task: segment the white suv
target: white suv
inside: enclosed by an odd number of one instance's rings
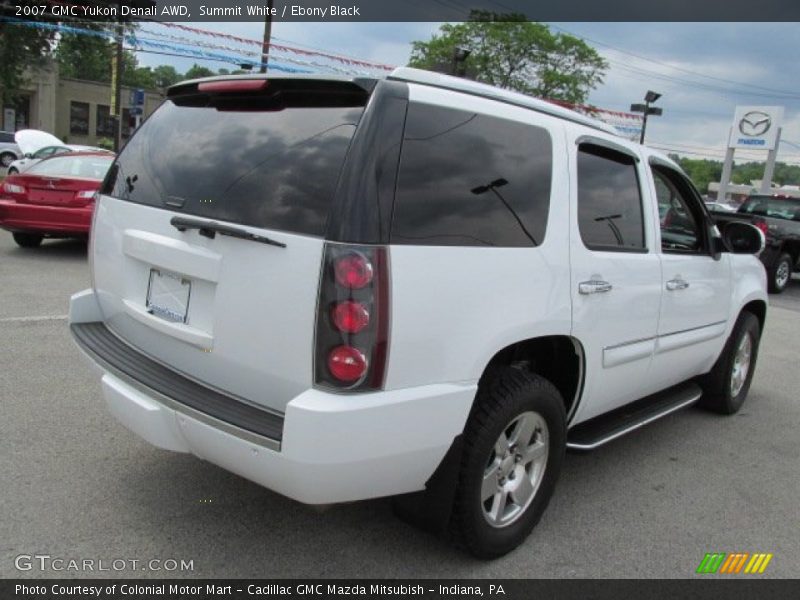
[[[102,393],[115,418],[157,447],[193,454],[301,502],[317,505],[396,495],[398,512],[417,523],[449,531],[477,556],[499,556],[521,543],[542,515],[554,488],[566,448],[590,449],[697,400],[720,413],[734,413],[746,399],[767,307],[764,269],[755,256],[764,239],[751,225],[735,224],[719,235],[692,184],[671,160],[621,138],[602,123],[545,102],[459,79],[403,68],[384,80],[244,77],[215,78],[178,84],[122,150],[98,195],[90,251],[93,287],[71,298],[70,325],[79,347],[102,369]]]

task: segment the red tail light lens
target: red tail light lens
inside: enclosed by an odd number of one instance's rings
[[[372,281],[374,271],[371,263],[363,254],[356,252],[352,252],[340,257],[336,260],[334,266],[336,282],[343,287],[353,289],[362,289]]]
[[[355,383],[365,375],[368,367],[367,360],[363,353],[359,350],[350,346],[340,346],[333,349],[328,356],[328,369],[333,376],[340,381],[346,383]]]
[[[768,225],[766,221],[760,220],[754,220],[752,223],[754,226],[761,230],[765,237],[767,236],[768,232]]]
[[[389,330],[389,258],[387,249],[380,246],[348,245],[328,242],[325,247],[319,290],[316,327],[314,363],[315,383],[319,387],[352,392],[371,391],[383,388],[386,368]]]
[[[342,332],[354,334],[363,330],[369,323],[369,313],[366,307],[362,303],[348,300],[335,305],[332,312],[332,319],[335,326]]]
[[[21,195],[25,193],[26,189],[22,186],[6,182],[3,186],[4,191],[8,193]]]

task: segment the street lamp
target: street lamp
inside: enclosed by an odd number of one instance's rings
[[[659,93],[651,91],[647,91],[645,98],[645,104],[635,103],[637,104],[632,104],[630,110],[633,112],[639,112],[643,113],[643,121],[640,139],[640,143],[644,142],[646,128],[648,115],[661,116],[663,112],[661,108],[657,107],[651,107],[650,104],[656,102],[662,95]]]

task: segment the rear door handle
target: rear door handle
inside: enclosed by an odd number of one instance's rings
[[[674,291],[681,290],[688,288],[690,284],[686,281],[679,277],[674,279],[666,281],[666,289],[670,291]]]
[[[610,291],[614,288],[611,283],[597,279],[593,279],[585,282],[580,282],[578,288],[580,294],[585,295],[601,293],[605,293]]]

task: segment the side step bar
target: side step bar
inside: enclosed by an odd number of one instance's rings
[[[568,431],[567,448],[582,451],[592,450],[658,419],[698,401],[702,394],[701,388],[695,382],[686,382],[679,385],[624,406],[580,424]]]

